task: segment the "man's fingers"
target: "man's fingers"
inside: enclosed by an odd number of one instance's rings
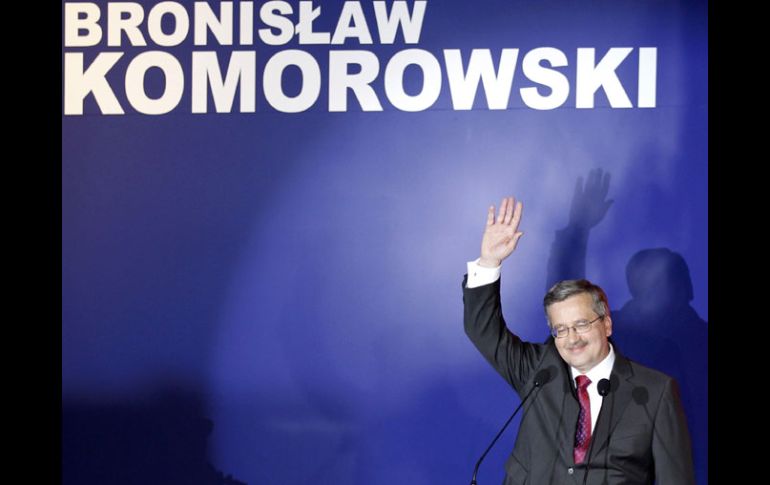
[[[494,219],[494,206],[490,206],[487,217],[487,227],[496,223],[512,226],[515,228],[518,224],[521,217],[522,209],[522,203],[516,201],[514,197],[507,197],[502,199],[500,205],[497,216],[497,220]]]
[[[509,225],[511,221],[513,210],[514,201],[513,197],[506,198],[507,202],[506,210],[504,218],[501,222],[504,224]]]
[[[521,219],[523,209],[523,205],[521,201],[518,201],[515,208],[513,215],[512,224],[514,231],[517,229]]]
[[[508,202],[507,198],[503,198],[501,202],[499,210],[497,219],[497,223],[501,223],[503,221]]]

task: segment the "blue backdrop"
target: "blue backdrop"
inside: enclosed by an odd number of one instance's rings
[[[62,113],[62,330],[63,474],[65,483],[234,483],[435,484],[466,483],[480,454],[519,400],[474,349],[462,330],[461,282],[466,261],[477,258],[487,207],[509,193],[524,201],[523,237],[502,273],[503,306],[509,326],[526,340],[543,341],[548,335],[540,301],[554,279],[585,276],[606,288],[614,314],[616,344],[631,358],[673,374],[680,381],[692,436],[699,484],[707,484],[707,82],[706,1],[436,1],[428,2],[418,43],[373,44],[299,45],[296,39],[283,46],[195,47],[191,40],[174,47],[63,46],[62,53],[84,52],[87,66],[101,51],[127,53],[106,77],[126,113],[106,116],[92,94],[83,99],[83,114]],[[172,52],[189,76],[194,50],[249,50],[257,52],[256,111],[217,113],[192,114],[189,77],[176,110],[150,116],[133,109],[125,94],[127,59],[152,49]],[[482,91],[469,111],[453,107],[442,50],[459,48],[466,62],[472,49],[490,49],[496,66],[502,49],[521,49],[507,109],[491,110]],[[264,95],[260,74],[271,55],[288,48],[306,50],[318,61],[322,75],[318,101],[300,113],[278,112]],[[389,102],[382,77],[386,64],[397,51],[423,48],[438,58],[444,77],[439,96],[429,108],[409,113]],[[351,94],[346,112],[328,112],[328,51],[364,49],[377,55],[381,70],[372,85],[384,109],[365,113]],[[634,48],[616,73],[634,106],[613,107],[603,89],[596,91],[594,108],[576,108],[577,48],[595,48],[597,62],[610,48]],[[571,85],[567,100],[557,109],[535,110],[524,104],[518,89],[539,85],[522,74],[521,58],[536,47],[552,47],[564,53],[569,65],[559,68]],[[656,47],[656,107],[637,108],[637,51]],[[516,432],[514,425],[489,456],[480,473],[481,483],[499,483]],[[314,29],[333,31],[343,2],[326,1]],[[152,99],[162,95],[164,78],[157,69],[146,72],[146,91]],[[404,74],[405,92],[417,96],[426,76],[411,67]],[[283,80],[287,94],[300,92],[299,70],[288,69]],[[361,2],[368,22],[374,18],[371,2]],[[147,10],[158,2],[140,2]]]

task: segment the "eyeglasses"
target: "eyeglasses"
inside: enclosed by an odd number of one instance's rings
[[[583,334],[589,332],[591,329],[592,324],[598,320],[603,318],[603,316],[600,316],[595,319],[591,321],[584,320],[580,320],[576,321],[574,325],[570,326],[564,325],[558,325],[551,328],[551,334],[556,338],[563,338],[568,336],[570,329],[574,329],[577,334]]]

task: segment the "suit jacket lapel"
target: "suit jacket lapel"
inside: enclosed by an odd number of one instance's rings
[[[563,361],[565,380],[563,383],[563,400],[561,417],[561,421],[558,432],[559,434],[557,443],[560,443],[560,452],[565,463],[573,463],[574,441],[577,422],[580,406],[578,401],[574,383],[569,366]]]
[[[616,356],[610,378],[610,393],[604,400],[593,435],[592,440],[596,440],[593,446],[592,457],[599,456],[603,448],[607,446],[609,437],[620,421],[625,410],[632,398],[633,384],[627,381],[634,376],[629,361],[619,353],[615,347]]]

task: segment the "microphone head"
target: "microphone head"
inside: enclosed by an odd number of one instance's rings
[[[609,393],[611,389],[610,381],[608,379],[604,378],[598,382],[597,386],[597,390],[599,394],[603,397],[606,397]]]
[[[553,372],[551,365],[547,368],[541,369],[536,375],[534,381],[534,386],[539,387],[547,383],[551,380]]]

